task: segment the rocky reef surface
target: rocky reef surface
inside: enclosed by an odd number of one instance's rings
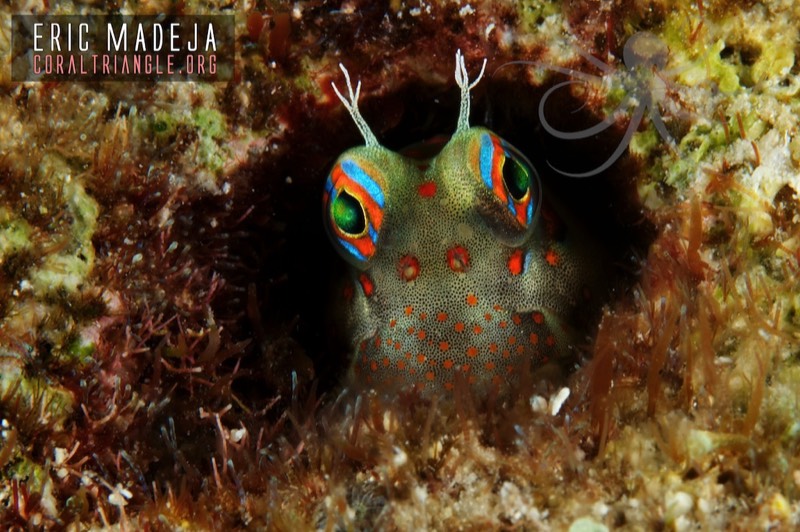
[[[0,524],[10,529],[334,529],[791,529],[800,525],[800,138],[799,4],[790,0],[746,1],[325,1],[54,2],[8,1],[0,9],[0,297]],[[455,49],[462,49],[472,70],[488,57],[487,77],[474,91],[472,123],[488,125],[528,153],[560,200],[596,229],[621,273],[584,348],[584,359],[566,383],[540,383],[531,395],[498,404],[459,397],[458,408],[439,408],[438,400],[404,396],[392,401],[341,389],[347,355],[327,341],[326,301],[337,261],[320,224],[320,197],[328,166],[341,151],[362,141],[329,84],[341,80],[340,61],[362,82],[361,110],[380,140],[393,149],[453,129],[459,107],[453,72]],[[107,13],[234,14],[238,47],[234,80],[222,83],[11,82],[11,15]],[[610,127],[578,140],[561,133],[587,131],[600,122]],[[579,180],[556,171],[594,174]]]

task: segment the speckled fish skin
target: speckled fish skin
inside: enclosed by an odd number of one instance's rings
[[[449,391],[464,383],[480,394],[494,389],[503,394],[521,375],[571,359],[575,344],[571,319],[583,301],[591,296],[587,287],[599,268],[586,258],[588,247],[581,244],[543,200],[538,173],[521,153],[490,130],[469,125],[470,92],[485,72],[486,59],[476,79],[471,82],[461,50],[455,53],[455,80],[462,94],[456,132],[437,154],[429,153],[426,160],[415,160],[383,148],[358,110],[360,83],[354,89],[347,69],[340,65],[348,89],[345,97],[334,83],[333,88],[362,134],[366,146],[347,150],[334,164],[326,181],[323,197],[325,226],[336,250],[352,267],[351,278],[340,294],[338,305],[352,349],[351,379],[377,390],[417,389],[425,394]]]
[[[337,311],[343,314],[345,332],[352,344],[351,376],[356,382],[379,390],[418,389],[425,394],[452,390],[460,378],[478,392],[507,385],[529,368],[534,371],[547,363],[571,358],[576,343],[571,322],[577,308],[585,303],[596,267],[560,218],[543,201],[538,175],[526,158],[488,129],[473,127],[456,133],[437,155],[426,161],[414,160],[376,145],[354,148],[341,155],[329,175],[325,195],[326,224],[335,247],[352,265],[350,280],[337,298]],[[360,213],[365,219],[357,259],[347,245],[333,213],[335,199],[345,190],[361,200],[366,190],[367,200]],[[529,172],[528,194],[523,196],[524,172],[515,174],[507,168],[518,163]],[[366,174],[369,185],[360,188]],[[522,176],[514,186],[513,175]]]

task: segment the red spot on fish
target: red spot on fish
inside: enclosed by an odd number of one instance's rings
[[[348,282],[345,286],[342,291],[342,294],[345,300],[348,301],[352,300],[352,299],[354,295],[354,290],[353,285]]]
[[[362,273],[359,277],[359,281],[362,287],[363,292],[365,296],[370,297],[374,294],[374,283],[366,273]]]
[[[469,263],[470,259],[468,251],[463,246],[455,246],[449,249],[448,249],[446,254],[448,265],[454,272],[462,273],[467,271],[469,267]]]
[[[418,259],[412,255],[406,255],[401,257],[398,263],[398,271],[400,278],[407,282],[412,281],[418,277],[420,270]]]
[[[420,197],[429,198],[435,196],[437,189],[437,185],[433,182],[429,181],[419,185],[418,189],[418,193]]]

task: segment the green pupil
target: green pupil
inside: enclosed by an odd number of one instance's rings
[[[528,169],[518,160],[510,154],[506,154],[505,160],[503,164],[503,178],[507,189],[509,193],[515,200],[519,201],[523,199],[528,192],[530,185],[530,174]]]
[[[345,190],[341,190],[337,195],[333,202],[332,208],[333,218],[340,230],[348,234],[355,235],[362,234],[366,227],[366,221],[363,209],[357,199]]]

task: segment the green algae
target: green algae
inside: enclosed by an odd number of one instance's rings
[[[517,3],[516,8],[519,19],[518,29],[525,34],[537,34],[544,19],[551,16],[560,14],[561,10],[560,2],[536,0],[525,0]]]
[[[715,83],[721,92],[728,94],[733,93],[741,88],[740,77],[736,67],[721,56],[726,47],[724,39],[719,39],[709,44],[703,39],[692,35],[693,28],[687,23],[686,13],[679,10],[674,10],[668,15],[661,34],[662,38],[670,49],[671,65],[676,65],[676,81],[686,86],[691,87],[707,84],[711,82]]]
[[[758,83],[762,83],[772,79],[778,80],[786,76],[794,65],[795,61],[795,56],[793,47],[791,41],[787,42],[786,38],[781,38],[764,42],[761,49],[761,53],[757,61],[752,65],[751,74],[754,82]]]
[[[198,132],[199,136],[198,143],[199,148],[197,156],[199,161],[209,170],[216,173],[221,170],[227,159],[228,154],[226,150],[222,148],[220,141],[229,133],[224,116],[218,110],[200,108],[192,112],[192,123]]]
[[[608,532],[609,528],[602,523],[597,521],[590,517],[581,517],[572,523],[569,528],[569,532]]]
[[[633,134],[629,146],[629,153],[642,157],[650,153],[659,146],[663,145],[663,140],[657,131],[654,127],[649,127],[648,129]]]
[[[85,282],[93,267],[95,254],[92,238],[96,229],[99,212],[99,205],[86,191],[83,185],[71,177],[70,168],[64,164],[63,160],[55,156],[46,156],[42,161],[39,172],[43,177],[47,176],[55,183],[62,182],[61,188],[64,204],[72,222],[68,231],[72,239],[63,251],[47,255],[39,266],[30,271],[30,281],[37,294],[45,294],[63,290],[68,293],[75,293]]]
[[[160,143],[171,141],[177,132],[181,122],[171,113],[164,111],[159,111],[150,116],[143,118],[137,123],[140,129],[144,129],[152,133],[153,137]]]
[[[678,157],[676,161],[671,154],[665,155],[662,163],[664,171],[658,173],[663,176],[663,182],[679,189],[684,189],[690,185],[700,162],[707,158],[712,151],[722,148],[727,144],[725,129],[719,124],[712,125],[706,122],[694,124],[686,135],[682,137],[678,145]],[[649,147],[648,143],[640,147],[643,152]]]
[[[81,367],[91,364],[94,360],[94,356],[97,350],[97,347],[94,342],[91,342],[79,337],[70,342],[62,352],[64,356],[68,358],[74,366]]]
[[[218,110],[201,108],[192,111],[192,119],[193,123],[198,130],[201,136],[213,139],[222,139],[227,133],[226,120]]]
[[[0,346],[0,396],[5,404],[14,406],[16,417],[32,417],[38,425],[60,428],[74,410],[75,400],[72,394],[67,390],[41,376],[27,373],[24,368],[23,356]],[[26,356],[35,357],[40,355],[32,351]]]
[[[135,129],[142,138],[150,138],[154,140],[156,145],[163,148],[174,143],[182,131],[193,131],[196,135],[194,150],[181,150],[187,154],[191,154],[192,160],[197,166],[198,171],[204,169],[214,174],[218,174],[228,159],[229,153],[223,142],[230,135],[225,118],[220,111],[216,109],[200,107],[188,112],[184,110],[173,112],[159,110],[151,114],[142,113],[136,118]]]
[[[26,487],[30,492],[41,493],[45,485],[50,480],[44,468],[39,464],[23,457],[11,464],[8,468],[7,472],[10,477],[26,482]]]
[[[21,252],[31,248],[30,238],[33,230],[25,219],[15,218],[10,209],[4,207],[0,207],[0,263],[4,262],[7,257]]]

